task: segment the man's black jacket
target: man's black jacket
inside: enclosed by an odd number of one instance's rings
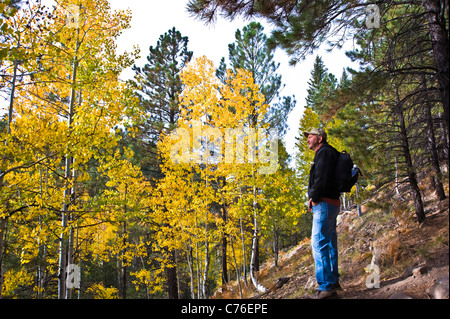
[[[314,158],[314,162],[311,168],[310,172],[308,190],[308,196],[313,202],[318,203],[322,197],[334,199],[338,199],[340,195],[339,191],[337,189],[335,181],[335,169],[339,153],[335,148],[328,144],[323,144],[316,153]]]

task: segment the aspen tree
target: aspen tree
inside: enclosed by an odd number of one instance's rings
[[[94,216],[98,210],[90,208],[92,219],[86,217],[87,204],[93,200],[83,198],[84,183],[90,179],[88,168],[92,159],[103,161],[106,154],[117,145],[118,138],[114,127],[133,120],[137,110],[134,99],[125,84],[120,82],[118,77],[123,68],[130,66],[138,51],[117,55],[115,51],[115,40],[123,29],[129,26],[130,15],[122,11],[111,13],[107,1],[62,1],[55,6],[49,19],[39,26],[42,30],[38,37],[24,39],[23,43],[32,46],[33,53],[41,59],[28,61],[23,67],[26,71],[42,70],[26,77],[30,85],[17,87],[15,94],[17,105],[11,127],[11,138],[5,137],[9,143],[2,145],[2,154],[15,154],[9,158],[10,166],[1,172],[7,173],[4,182],[16,186],[14,193],[2,194],[10,202],[9,218],[28,220],[26,224],[10,232],[9,236],[19,238],[29,232],[33,237],[20,247],[11,247],[19,250],[23,267],[40,256],[38,247],[47,244],[45,259],[49,264],[48,272],[56,271],[59,275],[58,298],[70,297],[71,292],[66,284],[65,268],[79,248],[75,246],[75,233],[81,229],[87,229],[103,218],[101,214]],[[69,21],[68,8],[79,13],[75,21]],[[60,248],[54,245],[53,235],[59,233]],[[56,255],[58,267],[54,269]],[[61,166],[61,157],[66,162]],[[60,221],[58,227],[56,219]]]

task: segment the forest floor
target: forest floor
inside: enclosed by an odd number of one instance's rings
[[[340,214],[338,218],[338,239],[340,283],[343,290],[338,292],[338,299],[417,299],[448,298],[449,258],[449,199],[438,201],[433,193],[424,197],[426,221],[419,225],[411,216],[410,210],[405,208],[412,202],[398,200],[397,206],[388,213],[382,209],[370,208],[370,204],[362,206],[363,216],[358,217],[355,209]],[[308,238],[289,250],[280,253],[278,267],[274,267],[274,259],[269,260],[261,266],[258,276],[258,281],[269,290],[263,294],[258,294],[248,278],[248,285],[241,284],[244,298],[281,299],[299,299],[308,298],[315,290],[317,286],[314,273],[314,263]],[[226,290],[219,289],[212,298],[240,298],[237,282],[231,282]],[[377,265],[379,270],[379,287],[375,286],[376,272],[370,269],[371,264]]]

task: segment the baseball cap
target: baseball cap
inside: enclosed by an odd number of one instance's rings
[[[303,135],[306,137],[308,137],[310,134],[315,135],[321,136],[325,142],[327,139],[327,135],[325,131],[321,128],[314,128],[309,131],[303,132]]]

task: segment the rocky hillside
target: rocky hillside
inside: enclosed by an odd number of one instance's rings
[[[359,218],[355,211],[344,212],[338,218],[338,230],[339,258],[342,290],[338,294],[340,299],[449,299],[449,200],[437,201],[431,193],[425,198],[427,218],[423,224],[419,225],[410,218],[411,213],[407,213],[408,201],[401,201],[388,213],[380,208],[372,208],[369,203],[363,207],[363,215]],[[270,290],[262,296],[258,294],[249,281],[248,287],[242,284],[244,298],[258,298],[281,299],[306,298],[313,292],[316,285],[314,273],[314,263],[311,252],[309,239],[305,239],[303,242],[280,255],[279,267],[275,268],[272,259],[265,263],[258,274],[258,280]],[[213,298],[239,298],[237,283],[233,282],[226,291],[217,291]],[[379,268],[379,277],[375,272]]]

